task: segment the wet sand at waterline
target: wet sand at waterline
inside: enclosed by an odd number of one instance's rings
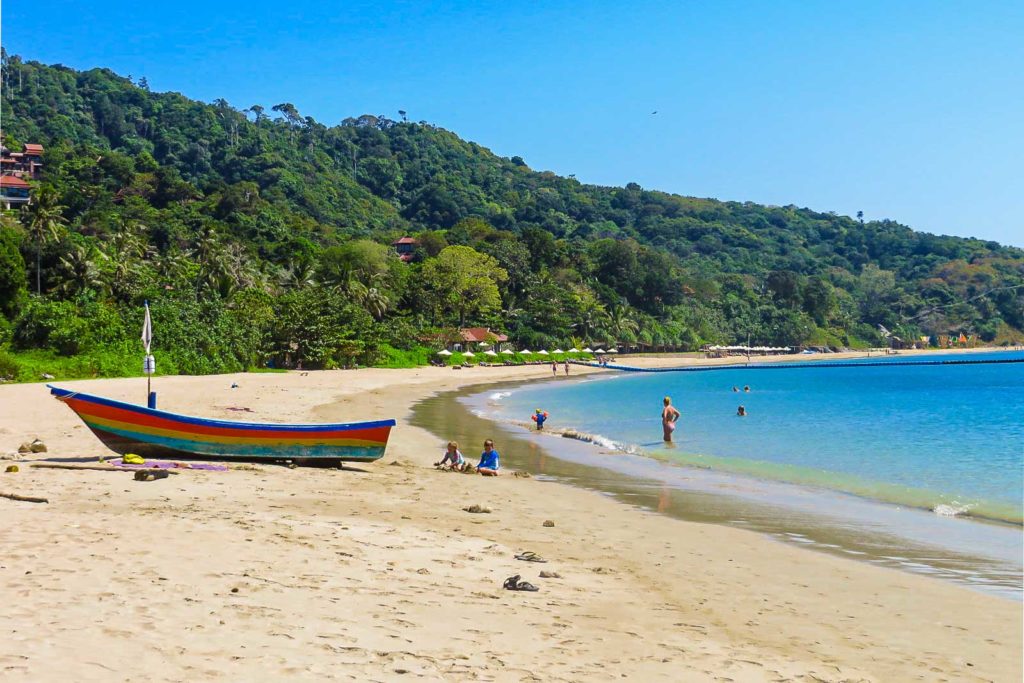
[[[551,377],[548,366],[517,368],[375,370],[156,378],[160,408],[212,418],[301,422],[398,418],[384,460],[343,470],[263,466],[219,472],[187,471],[155,482],[134,482],[131,473],[35,469],[0,475],[0,491],[49,497],[49,505],[0,499],[1,519],[0,680],[393,680],[405,676],[431,680],[820,680],[1021,680],[1021,604],[933,579],[797,548],[747,530],[683,521],[618,502],[601,494],[537,478],[486,478],[433,471],[443,449],[441,439],[407,422],[412,405],[433,393],[481,383]],[[42,384],[0,386],[0,452],[38,436],[50,449],[31,458],[84,458],[109,454],[71,411],[51,398]],[[118,399],[143,400],[144,379],[67,382],[62,385]],[[503,591],[500,584],[513,573],[541,587],[537,594]],[[529,549],[550,560],[545,564],[516,561],[512,555]],[[492,509],[491,514],[468,514],[461,509],[474,503]],[[461,444],[474,463],[481,444]],[[540,570],[557,572],[561,578],[541,579]]]
[[[530,423],[509,417],[502,400],[518,387],[502,383],[440,393],[416,404],[409,422],[440,435],[474,443],[496,435],[505,444],[506,466],[526,469],[537,477],[591,490],[628,504],[684,520],[732,526],[768,534],[777,540],[860,561],[931,576],[1018,601],[1022,599],[1022,527],[973,519],[953,519],[930,510],[897,506],[832,490],[741,476],[702,467],[682,466],[653,457],[629,453],[605,445],[595,436],[548,424],[539,432]]]

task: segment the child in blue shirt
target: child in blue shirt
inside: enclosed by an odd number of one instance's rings
[[[498,476],[499,464],[499,454],[494,448],[494,442],[489,439],[484,442],[484,450],[481,454],[481,459],[476,469],[479,474],[486,476]]]

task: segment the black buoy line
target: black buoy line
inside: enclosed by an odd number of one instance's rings
[[[768,362],[665,368],[642,368],[617,364],[605,365],[591,363],[585,364],[592,367],[601,367],[628,372],[651,373],[676,372],[700,372],[720,370],[780,370],[787,369],[864,367],[965,365],[1023,363],[1024,358],[1014,358],[1012,359],[977,359],[904,361],[892,360],[870,361],[825,361],[803,362]]]

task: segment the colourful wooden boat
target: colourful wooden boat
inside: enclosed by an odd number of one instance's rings
[[[331,461],[372,461],[383,457],[391,428],[396,424],[395,420],[328,424],[293,424],[249,423],[185,416],[47,385],[55,397],[70,407],[107,447],[120,454],[134,453],[144,457],[182,459]]]

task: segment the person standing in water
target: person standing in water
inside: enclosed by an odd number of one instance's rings
[[[672,442],[672,435],[676,427],[676,422],[680,416],[680,412],[675,407],[671,405],[671,397],[665,396],[663,402],[663,408],[661,416],[663,427],[663,436],[665,442]]]

